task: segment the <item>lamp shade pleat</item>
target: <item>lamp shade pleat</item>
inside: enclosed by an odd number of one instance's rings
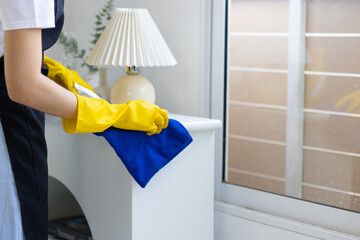
[[[138,9],[118,8],[114,13],[86,61],[89,65],[134,66],[142,67],[165,66],[170,66],[178,64],[147,9]]]

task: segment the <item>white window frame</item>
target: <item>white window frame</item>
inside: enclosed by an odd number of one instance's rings
[[[288,230],[301,233],[318,238],[339,240],[360,239],[360,214],[354,212],[310,202],[298,199],[243,187],[223,182],[223,174],[227,173],[223,167],[228,164],[223,164],[224,154],[226,157],[227,151],[223,148],[224,138],[224,133],[227,129],[217,130],[215,155],[216,159],[215,166],[215,211],[217,211]],[[212,0],[212,20],[211,43],[211,81],[210,114],[211,118],[219,119],[223,121],[225,129],[228,125],[224,120],[224,107],[225,106],[224,95],[229,90],[224,88],[224,78],[226,69],[225,62],[227,56],[225,47],[226,43],[225,35],[227,31],[226,26],[226,0]],[[291,24],[305,24],[305,14],[297,10],[298,16],[295,12],[298,7],[302,8],[306,8],[306,0],[289,0],[289,10],[294,22]],[[300,32],[289,32],[289,50],[299,58],[304,58],[305,47],[299,54],[299,51],[293,52],[295,47],[299,48],[304,47],[304,43],[300,42],[298,37]],[[303,81],[304,73],[302,67],[291,66],[291,62],[289,62],[289,74],[294,74],[298,76],[299,81]],[[302,145],[302,132],[292,133],[294,141],[300,139],[298,143]],[[297,111],[302,107],[298,101],[287,103],[291,106],[299,106],[293,110]],[[296,84],[294,84],[287,90],[296,92]],[[298,97],[303,93],[303,89],[297,89]],[[294,179],[293,184],[299,184],[298,176]],[[300,156],[296,164],[302,164],[302,156]],[[299,192],[294,192],[292,196],[298,196]]]

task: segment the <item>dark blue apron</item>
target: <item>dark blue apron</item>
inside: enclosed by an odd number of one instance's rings
[[[0,116],[13,171],[20,204],[23,228],[26,240],[47,240],[48,206],[47,200],[48,194],[48,179],[47,156],[47,149],[44,134],[44,113],[20,104],[13,102],[8,95],[5,82],[4,69],[4,60],[2,56],[0,60]],[[42,30],[42,43],[43,51],[51,47],[57,40],[61,32],[64,20],[63,8],[64,0],[55,0],[55,13],[56,27],[51,29],[46,29]],[[42,66],[42,73],[47,76],[47,69]]]

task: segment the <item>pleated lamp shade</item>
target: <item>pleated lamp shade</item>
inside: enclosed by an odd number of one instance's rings
[[[178,64],[157,27],[147,9],[140,9],[118,8],[114,13],[86,61],[90,65],[95,65],[102,66],[106,65],[115,66],[134,66],[139,67],[170,66]]]

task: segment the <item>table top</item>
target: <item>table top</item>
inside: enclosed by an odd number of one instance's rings
[[[174,119],[178,121],[183,124],[185,128],[189,131],[199,131],[212,130],[217,129],[221,127],[221,121],[216,119],[212,119],[196,117],[183,115],[173,114],[169,114],[169,118]]]

